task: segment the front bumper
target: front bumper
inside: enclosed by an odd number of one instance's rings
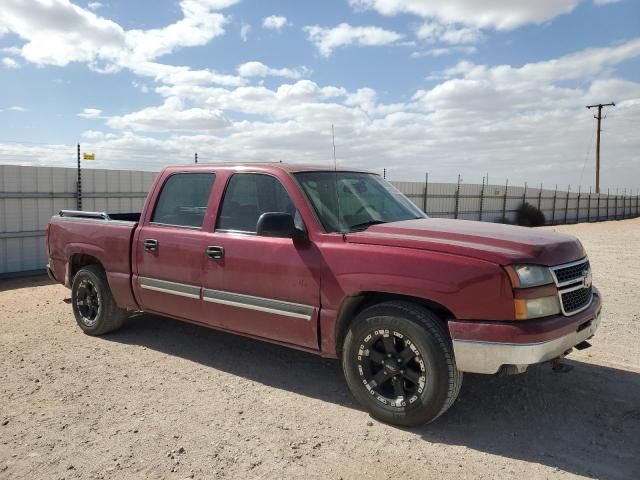
[[[601,299],[598,291],[594,288],[593,300],[590,306],[578,314],[569,317],[559,316],[537,320],[507,322],[449,321],[449,329],[451,334],[456,363],[460,371],[474,373],[495,374],[504,366],[516,366],[521,371],[529,365],[548,361],[561,356],[575,346],[592,337],[600,324]]]

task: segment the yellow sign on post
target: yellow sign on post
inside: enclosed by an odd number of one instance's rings
[[[84,153],[83,155],[83,159],[86,160],[95,160],[95,153]]]

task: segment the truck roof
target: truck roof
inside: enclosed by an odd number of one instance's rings
[[[325,171],[334,172],[334,166],[329,164],[314,164],[294,163],[272,162],[220,162],[218,163],[202,163],[187,165],[175,165],[166,167],[166,170],[174,171],[197,170],[205,170],[214,167],[217,169],[239,171],[268,171],[279,170],[291,173],[314,171]],[[375,173],[361,169],[337,166],[337,171],[348,172]]]

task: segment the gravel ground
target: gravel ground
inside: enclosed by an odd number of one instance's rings
[[[459,400],[447,414],[431,425],[413,429],[396,428],[371,420],[351,398],[337,362],[307,354],[146,314],[130,320],[121,331],[101,338],[86,337],[75,325],[65,288],[42,277],[0,281],[0,479],[285,478],[458,478],[565,478],[640,479],[640,302],[637,295],[640,288],[640,220],[564,226],[553,228],[578,236],[590,253],[595,281],[605,298],[603,324],[590,349],[574,353],[566,363],[574,368],[568,373],[553,373],[548,365],[530,369],[526,375],[503,377],[466,375]]]

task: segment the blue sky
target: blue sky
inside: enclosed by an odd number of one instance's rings
[[[195,150],[206,161],[302,161],[320,163],[329,161],[331,123],[335,124],[340,163],[377,170],[386,168],[391,179],[418,180],[427,169],[436,181],[453,181],[459,172],[468,183],[478,183],[486,172],[497,181],[583,185],[592,184],[594,121],[584,104],[614,101],[619,105],[607,113],[603,135],[603,184],[637,189],[640,179],[640,1],[562,0],[476,2],[472,0],[372,0],[282,1],[234,0],[130,1],[6,0],[0,14],[0,163],[72,165],[74,143],[98,154],[94,167],[158,169],[167,164],[188,162]]]

